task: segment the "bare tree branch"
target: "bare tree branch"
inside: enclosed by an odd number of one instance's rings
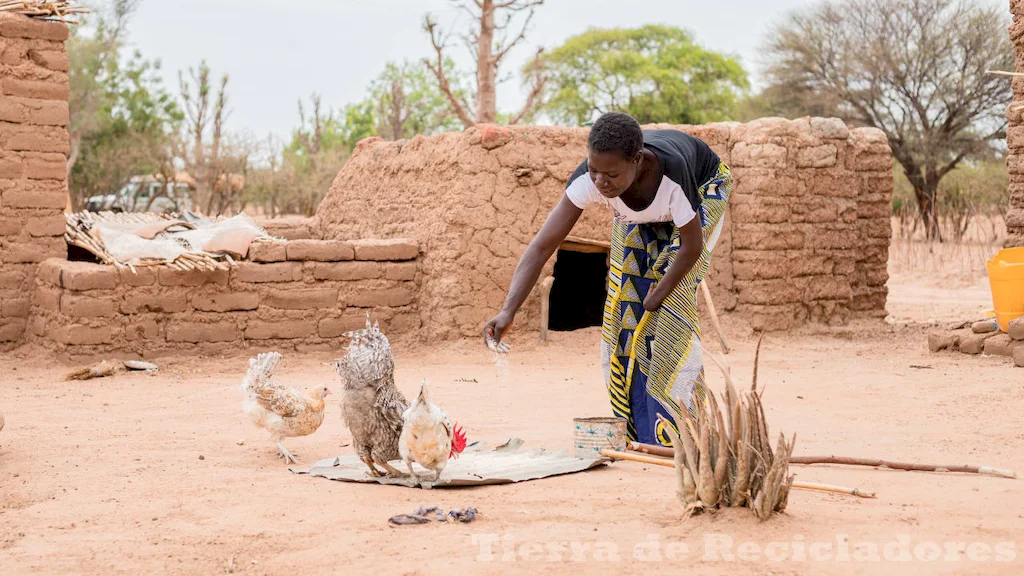
[[[531,72],[532,84],[525,103],[518,113],[510,119],[510,124],[517,124],[527,115],[532,112],[537,103],[537,99],[543,92],[544,87],[547,81],[547,76],[544,72],[542,55],[544,50],[540,48],[535,55],[531,67]]]
[[[424,29],[430,36],[432,45],[436,54],[436,61],[432,62],[428,59],[424,59],[424,64],[435,76],[442,92],[448,101],[453,111],[467,128],[475,124],[466,111],[462,104],[454,95],[444,70],[444,42],[441,38],[440,31],[437,27],[437,23],[428,15],[424,21]]]

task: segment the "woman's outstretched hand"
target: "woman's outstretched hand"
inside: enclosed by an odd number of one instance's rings
[[[488,344],[488,340],[492,341],[496,344],[500,343],[502,337],[513,321],[513,316],[503,311],[488,322],[485,326],[483,333],[485,344]]]

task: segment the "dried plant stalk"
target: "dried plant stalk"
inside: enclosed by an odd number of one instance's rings
[[[764,409],[755,379],[749,390],[739,393],[728,371],[717,357],[709,353],[710,357],[722,372],[726,380],[724,413],[715,394],[709,389],[706,402],[691,414],[681,401],[680,406],[684,419],[677,434],[670,423],[660,415],[673,443],[673,458],[678,480],[677,494],[689,515],[721,506],[748,507],[761,521],[785,509],[795,477],[789,473],[789,464],[795,442],[795,434],[789,441],[781,432],[773,450]],[[758,353],[755,357],[755,376],[759,357]]]

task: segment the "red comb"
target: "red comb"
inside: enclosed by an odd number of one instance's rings
[[[462,429],[456,424],[453,428],[453,437],[451,451],[449,457],[453,457],[457,458],[459,454],[463,451],[467,443],[467,439],[463,429]]]

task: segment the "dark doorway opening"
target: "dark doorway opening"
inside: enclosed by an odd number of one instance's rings
[[[570,331],[602,324],[608,271],[607,252],[603,250],[579,251],[561,249],[557,252],[553,275],[554,280],[551,288],[548,327],[551,331]]]

